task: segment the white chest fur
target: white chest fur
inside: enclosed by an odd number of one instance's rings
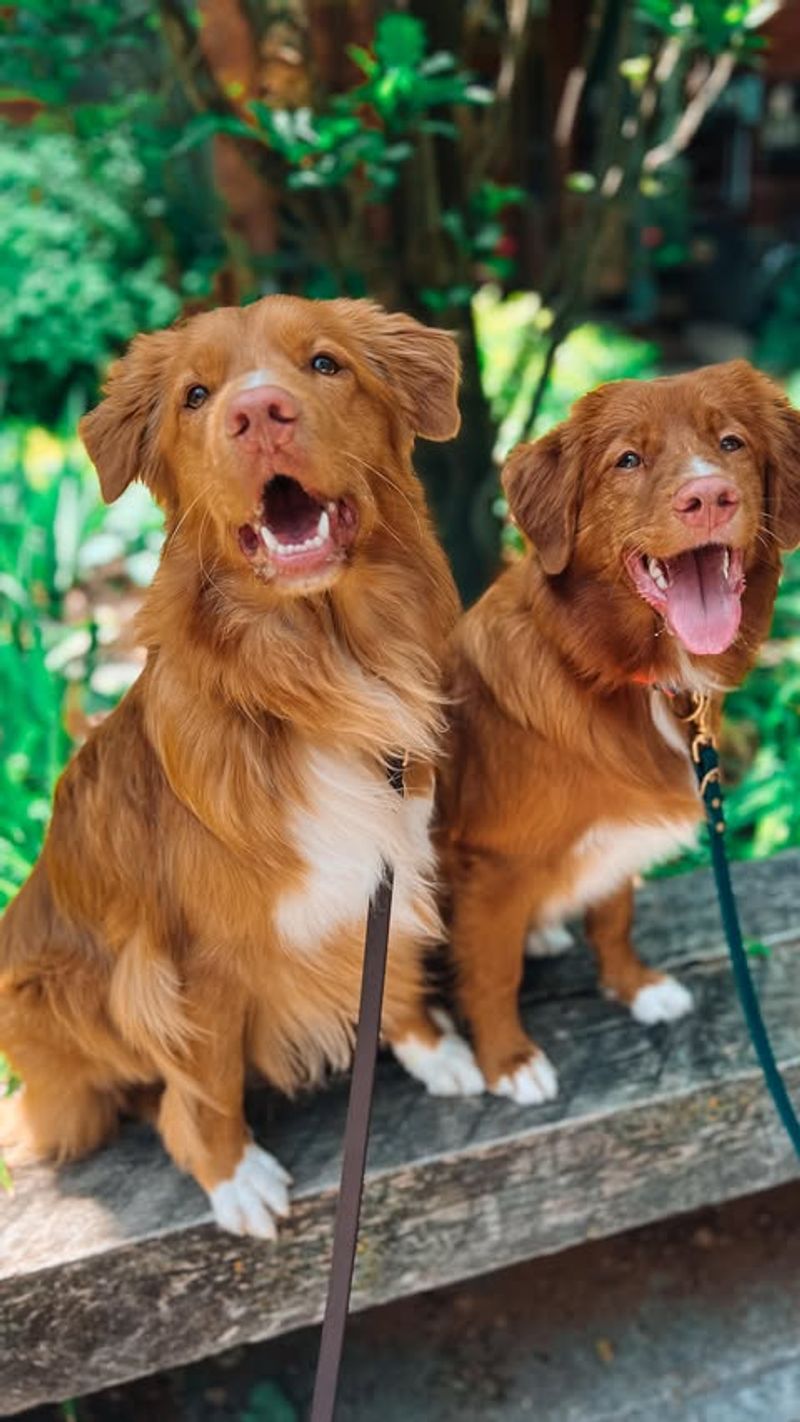
[[[571,881],[568,889],[545,905],[541,921],[547,923],[558,922],[582,910],[612,894],[637,874],[676,855],[695,842],[698,820],[693,818],[653,823],[599,821],[590,828],[574,846],[568,867],[571,872]]]
[[[383,860],[395,868],[395,889],[392,911],[392,927],[427,937],[437,921],[433,904],[433,855],[428,828],[432,805],[430,797],[399,797],[378,770],[351,756],[308,749],[303,772],[304,803],[290,813],[289,837],[307,870],[300,886],[278,899],[273,922],[286,948],[311,953],[333,933],[347,926],[363,924],[369,898],[379,882]]]
[[[698,798],[698,815],[692,817],[643,823],[607,820],[597,821],[574,845],[569,861],[570,883],[568,888],[546,904],[540,919],[541,923],[552,924],[581,911],[613,893],[641,872],[673,857],[695,843],[700,815]],[[694,776],[687,742],[669,711],[661,693],[653,691],[651,707],[653,722],[667,745],[685,759],[687,779],[694,787]]]

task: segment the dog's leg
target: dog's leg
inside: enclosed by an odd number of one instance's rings
[[[396,1057],[409,1073],[424,1084],[431,1095],[438,1096],[479,1095],[486,1089],[484,1079],[469,1045],[457,1032],[451,1018],[442,1009],[432,1008],[428,1012],[420,1002],[414,1013],[402,1015],[395,1024],[390,1018],[385,1034]]]
[[[7,980],[0,995],[0,1043],[23,1086],[12,1095],[0,1100],[0,1145],[9,1163],[21,1165],[47,1159],[60,1163],[80,1158],[102,1145],[115,1132],[121,1100],[118,1073],[99,1054],[90,1055],[91,1021],[84,1033],[83,1045],[78,1035],[79,1023],[71,1034],[52,1005],[53,980],[32,975],[20,983]],[[64,984],[53,975],[66,997],[73,984]]]
[[[598,958],[601,988],[605,995],[626,1005],[636,1020],[645,1025],[674,1020],[692,1011],[693,1001],[690,992],[673,977],[651,969],[640,960],[631,941],[633,913],[633,885],[629,883],[615,894],[593,906],[586,914],[586,934]]]
[[[220,1226],[235,1233],[274,1239],[277,1234],[277,1220],[288,1216],[290,1176],[270,1153],[254,1143],[245,1121],[243,1107],[244,1079],[245,1001],[236,1001],[230,984],[205,984],[201,1001],[192,1005],[193,1041],[176,1073],[166,1072],[166,1082],[158,1113],[158,1127],[165,1145],[176,1164],[193,1175],[209,1196],[215,1219]]]
[[[111,1082],[106,1090],[98,1086],[78,1053],[50,1052],[38,1045],[35,1051],[16,1053],[14,1061],[23,1078],[23,1085],[13,1095],[0,1100],[0,1148],[10,1165],[23,1165],[45,1160],[61,1164],[89,1154],[107,1141],[116,1129],[121,1096]]]
[[[470,865],[454,891],[451,939],[459,1009],[471,1029],[478,1061],[490,1090],[521,1104],[540,1104],[557,1096],[557,1075],[545,1054],[527,1035],[520,1020],[518,1001],[523,969],[523,943],[533,908],[530,880],[525,868],[493,858]]]

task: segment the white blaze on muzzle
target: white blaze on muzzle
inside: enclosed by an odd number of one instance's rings
[[[694,455],[688,462],[686,469],[686,477],[704,477],[719,476],[723,472],[718,465],[698,455]]]
[[[236,383],[239,390],[249,390],[265,386],[281,386],[281,376],[268,368],[258,368],[250,371],[240,378]]]

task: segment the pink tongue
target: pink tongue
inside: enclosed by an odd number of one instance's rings
[[[735,639],[741,619],[740,593],[729,588],[722,571],[723,549],[708,547],[684,553],[670,560],[668,566],[670,583],[667,595],[667,620],[671,629],[691,654],[716,654],[725,651]]]

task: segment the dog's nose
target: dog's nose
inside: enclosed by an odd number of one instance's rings
[[[693,479],[683,484],[674,497],[672,507],[677,516],[689,527],[704,527],[710,533],[730,522],[739,505],[740,498],[736,487],[722,478],[707,476]]]
[[[226,431],[230,438],[247,443],[268,443],[273,450],[287,445],[291,442],[300,412],[297,402],[288,391],[276,385],[259,385],[241,392],[232,399],[226,413]]]

